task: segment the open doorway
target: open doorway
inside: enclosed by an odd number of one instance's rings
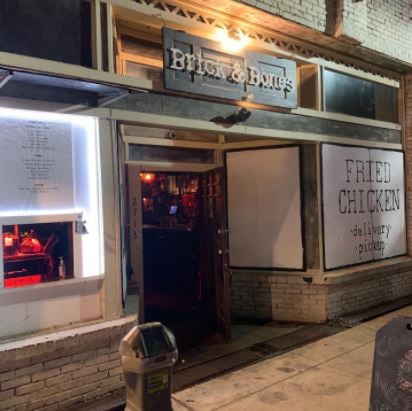
[[[137,273],[136,278],[139,285],[139,322],[159,321],[171,328],[177,338],[180,348],[196,346],[218,331],[225,341],[230,337],[230,310],[226,240],[227,236],[226,221],[224,175],[223,170],[218,169],[202,173],[196,172],[179,172],[147,171],[129,166],[129,200],[131,204],[131,216],[137,220],[131,223],[131,247],[132,267]],[[134,230],[132,225],[137,225],[138,229]],[[138,207],[132,207],[138,201]]]

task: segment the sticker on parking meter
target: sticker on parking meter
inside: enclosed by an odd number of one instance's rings
[[[162,390],[167,388],[168,387],[169,379],[168,369],[164,369],[152,373],[148,375],[148,393],[151,394]]]
[[[374,354],[372,378],[369,411],[403,411],[412,410],[412,317],[397,317],[388,322],[385,326],[378,330],[376,336]]]

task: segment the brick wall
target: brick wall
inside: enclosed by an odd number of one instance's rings
[[[412,15],[410,0],[364,0],[360,2],[354,2],[351,0],[339,0],[342,4],[343,20],[343,34],[360,42],[362,46],[398,59],[407,62],[412,62],[412,27],[410,19]]]
[[[324,31],[326,26],[326,19],[327,13],[326,2],[323,0],[303,0],[299,1],[289,0],[237,0],[241,3],[256,7],[272,14],[280,16],[286,19],[320,31]]]
[[[39,409],[47,411],[60,410],[93,400],[111,393],[124,390],[123,372],[118,347],[121,339],[133,325],[134,318],[129,317],[124,319],[109,321],[102,323],[49,334],[8,343],[0,344],[0,410],[26,411]]]
[[[328,318],[336,318],[343,314],[353,312],[362,311],[366,309],[377,305],[383,302],[388,302],[412,294],[412,262],[408,259],[401,263],[391,264],[389,259],[382,265],[374,263],[371,268],[364,268],[360,266],[345,273],[346,275],[337,277],[331,276],[326,276],[325,284],[328,286],[327,297],[327,308]]]
[[[316,322],[323,322],[346,313],[361,311],[379,304],[412,294],[412,261],[407,258],[400,258],[336,271],[320,275],[311,276],[307,273],[278,274],[269,272],[244,272],[236,271],[232,272],[231,305],[232,316],[240,318],[253,318],[289,321]]]
[[[238,0],[236,1],[257,8],[312,29],[339,37],[343,40],[358,43],[363,47],[412,64],[412,27],[410,19],[412,12],[409,0],[363,0],[356,2],[352,0]]]
[[[326,296],[327,288],[322,284],[309,284],[303,279],[308,275],[303,273],[279,274],[268,272],[244,272],[234,271],[232,275],[231,298],[231,308],[232,316],[240,318],[249,318],[270,319],[284,321],[321,322],[326,321]]]

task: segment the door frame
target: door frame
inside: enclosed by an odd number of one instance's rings
[[[127,183],[128,213],[129,215],[127,227],[129,231],[129,251],[130,267],[133,272],[131,279],[139,284],[139,290],[144,288],[143,245],[142,219],[141,194],[141,188],[140,173],[148,171],[152,172],[175,173],[204,173],[210,170],[217,168],[216,164],[192,164],[180,163],[142,162],[126,161],[126,172],[128,179]],[[139,303],[138,324],[145,323],[144,312],[144,297],[139,293]],[[136,250],[134,253],[130,250]]]

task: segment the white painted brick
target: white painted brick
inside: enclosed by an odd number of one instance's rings
[[[45,381],[46,386],[49,387],[55,385],[61,384],[71,379],[71,375],[69,373],[65,373],[55,377],[47,379]]]
[[[41,380],[44,380],[55,376],[60,375],[60,369],[51,369],[49,370],[41,371],[33,374],[31,379],[34,382]]]
[[[15,378],[14,378],[10,380],[4,381],[0,384],[1,390],[1,391],[16,387],[27,384],[31,382],[31,380],[30,376],[23,376]]]
[[[31,401],[25,404],[20,405],[15,408],[15,411],[29,411],[41,409],[43,410],[44,409],[43,407],[45,403],[45,402],[42,398],[41,400]]]
[[[15,376],[15,372],[13,371],[8,371],[10,372],[1,373],[0,376],[0,382],[5,381],[11,379]]]
[[[18,369],[15,371],[15,375],[17,376],[21,376],[35,373],[36,372],[43,370],[43,365],[42,363],[38,363],[30,366]]]
[[[82,368],[82,364],[79,362],[75,363],[73,363],[65,365],[61,367],[61,374],[66,373],[78,370],[81,368]]]
[[[104,354],[97,357],[92,358],[86,361],[85,360],[84,366],[88,366],[100,364],[108,361],[109,360],[109,356],[108,354]]]
[[[23,395],[32,393],[36,391],[40,390],[45,387],[45,382],[43,381],[40,381],[36,382],[21,386],[16,388],[16,395]]]
[[[58,394],[47,397],[45,401],[45,405],[49,405],[54,404],[58,405],[62,403],[64,401],[70,399],[72,395],[71,391],[66,391],[68,392],[63,392]]]
[[[109,375],[108,371],[107,370],[105,371],[99,372],[95,374],[90,375],[86,377],[86,384],[91,384],[95,382],[100,381],[108,377]]]
[[[70,356],[67,356],[48,361],[44,363],[44,368],[46,369],[57,368],[70,363],[72,361],[72,357]]]
[[[99,371],[102,371],[112,369],[117,367],[121,365],[121,360],[120,358],[106,363],[104,363],[99,365]]]
[[[14,396],[14,390],[12,389],[8,389],[10,390],[6,390],[0,391],[0,403]]]
[[[31,394],[26,394],[28,395],[20,396],[13,396],[12,398],[2,401],[0,401],[0,411],[13,409],[13,407],[27,403],[31,401]]]
[[[343,8],[336,13],[341,22],[340,26],[345,36],[361,43],[363,47],[379,52],[412,64],[412,28],[410,22],[410,0],[402,0],[390,3],[386,0],[373,0],[374,7],[368,7],[371,2],[367,1],[355,2],[351,0],[342,0]],[[260,0],[238,0],[242,3],[255,7],[297,23],[312,29],[325,32],[328,23],[327,16],[333,15],[327,11],[327,0],[322,0],[318,2],[314,0],[293,1],[283,0],[270,1]]]
[[[89,359],[96,356],[96,352],[95,350],[91,350],[89,351],[83,352],[73,355],[72,360],[74,362],[81,361]]]
[[[93,366],[89,367],[86,367],[72,373],[72,378],[75,379],[86,376],[92,374],[94,374],[98,372],[98,366]]]

